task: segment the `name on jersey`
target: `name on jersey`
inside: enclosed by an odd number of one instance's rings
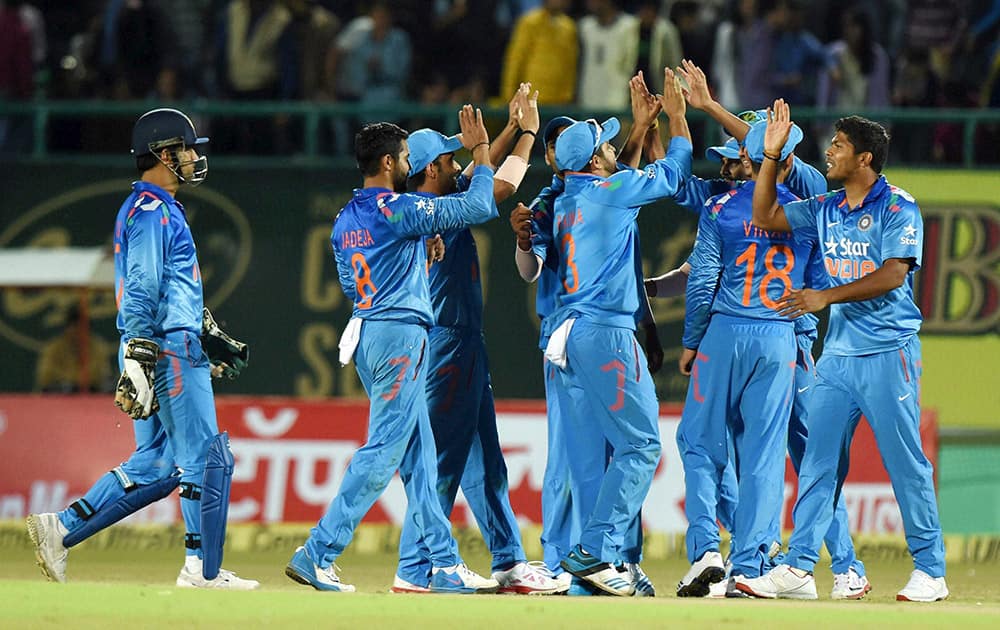
[[[568,228],[584,222],[583,216],[581,211],[578,207],[575,212],[566,213],[561,215],[557,215],[556,220],[556,229],[557,231],[563,228]]]
[[[790,232],[772,231],[762,229],[752,224],[753,223],[745,220],[744,219],[743,224],[745,236],[756,238],[762,238],[774,240],[785,240],[790,239],[792,235]]]
[[[363,229],[352,230],[344,232],[342,236],[342,249],[366,247],[376,244],[368,229]]]

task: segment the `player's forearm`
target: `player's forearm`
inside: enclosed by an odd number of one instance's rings
[[[517,125],[513,121],[509,121],[504,128],[492,141],[490,145],[489,155],[492,164],[499,164],[511,151],[518,129]]]
[[[653,162],[666,156],[666,150],[660,135],[658,122],[654,124],[648,128],[643,139],[643,151],[648,162]]]
[[[742,143],[750,128],[747,123],[730,112],[714,99],[704,110],[710,117],[721,125],[729,134]]]
[[[637,125],[633,124],[630,129],[628,137],[619,154],[619,162],[629,165],[632,168],[637,168],[640,162],[645,132],[641,129],[637,129]]]
[[[685,293],[690,267],[689,263],[685,262],[681,267],[672,270],[660,276],[646,280],[647,286],[647,292],[650,297],[663,298],[669,298],[678,296]]]
[[[543,260],[530,249],[524,249],[518,244],[515,251],[515,262],[520,275],[525,281],[530,283],[535,281],[540,274]]]
[[[752,208],[752,221],[754,225],[764,230],[779,229],[788,231],[790,227],[784,217],[783,211],[779,217],[780,208],[777,204],[777,192],[776,188],[778,169],[778,162],[774,160],[765,158],[759,171],[753,193]]]
[[[863,301],[879,297],[901,286],[905,281],[910,268],[908,262],[898,259],[890,259],[874,272],[855,281],[842,285],[829,288],[822,291],[828,304]]]
[[[685,116],[680,114],[669,116],[669,123],[668,128],[669,132],[672,137],[684,137],[690,142],[692,141],[690,130]]]

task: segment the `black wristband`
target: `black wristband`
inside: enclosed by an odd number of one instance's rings
[[[776,157],[769,154],[765,151],[761,153],[763,153],[764,158],[772,160],[773,160],[777,162],[783,161],[780,159],[780,155]]]
[[[479,147],[477,146],[486,145],[488,148],[490,143],[488,141],[484,141],[474,145],[470,150],[470,152],[473,152]]]
[[[521,134],[524,135],[530,135],[534,138],[537,138],[537,132],[532,130],[521,130]]]

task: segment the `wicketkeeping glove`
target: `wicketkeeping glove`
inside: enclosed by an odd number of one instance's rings
[[[247,365],[249,360],[249,349],[247,344],[236,340],[231,337],[219,327],[207,306],[203,311],[203,325],[201,339],[202,347],[209,359],[212,366],[212,376],[217,377],[224,376],[229,379],[235,379]]]
[[[155,367],[159,353],[159,345],[151,340],[133,337],[127,344],[124,355],[123,370],[117,384],[115,396],[115,405],[134,419],[145,419],[159,411],[159,406],[155,392],[154,377]]]

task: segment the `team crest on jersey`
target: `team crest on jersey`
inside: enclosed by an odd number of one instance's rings
[[[870,214],[864,214],[859,220],[857,225],[858,229],[864,232],[870,230],[873,224],[873,216]]]
[[[718,197],[716,203],[710,206],[709,211],[709,216],[710,220],[716,221],[726,202],[732,197],[733,193],[731,192],[722,195]],[[706,203],[706,207],[711,202],[711,198]]]

